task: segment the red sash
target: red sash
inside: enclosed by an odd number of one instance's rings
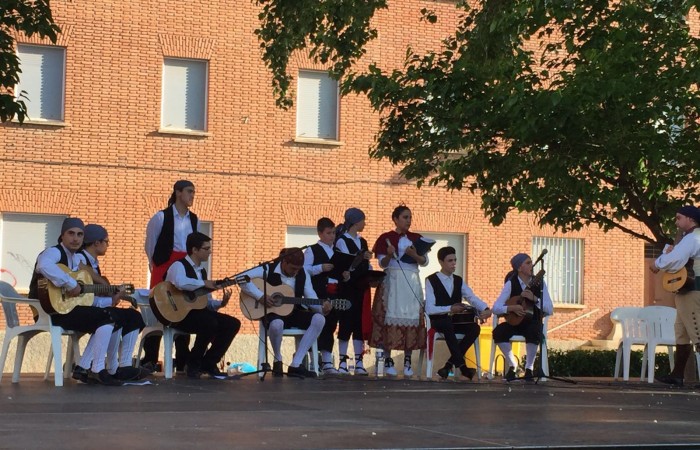
[[[179,260],[187,256],[187,253],[185,252],[172,251],[171,255],[168,261],[160,265],[154,266],[151,272],[150,288],[152,288],[162,281],[163,281],[169,268],[174,262]]]

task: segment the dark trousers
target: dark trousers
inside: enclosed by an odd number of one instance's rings
[[[187,364],[189,370],[198,369],[207,370],[215,368],[224,355],[240,328],[241,322],[235,318],[206,308],[190,311],[183,321],[171,325],[177,329],[197,336],[191,349]]]
[[[182,370],[189,359],[189,352],[190,336],[186,335],[179,335],[174,338],[175,352],[175,365],[178,370]],[[157,362],[159,353],[161,337],[160,335],[148,335],[144,341],[144,356],[141,361],[141,365],[150,362],[154,364]]]
[[[53,314],[51,318],[53,324],[69,330],[92,334],[99,328],[104,325],[115,323],[115,319],[111,315],[108,309],[89,306],[77,306],[67,314]]]
[[[333,309],[325,317],[326,321],[317,341],[319,350],[324,351],[332,352],[334,345],[334,336],[340,317],[340,311]],[[306,326],[308,329],[308,324]]]
[[[430,321],[431,327],[443,334],[451,356],[448,362],[454,366],[458,367],[464,364],[464,356],[467,351],[476,340],[480,333],[480,327],[478,323],[473,323],[454,325],[452,321],[452,317],[447,315],[430,315]],[[457,339],[456,334],[465,334],[461,341]]]
[[[339,340],[348,341],[352,338],[359,340],[363,340],[362,327],[362,313],[364,298],[365,284],[349,284],[341,283],[341,297],[347,298],[351,304],[350,309],[343,311],[339,311],[339,325],[338,336]]]
[[[499,343],[508,342],[513,335],[522,335],[525,339],[527,343],[539,344],[541,339],[542,326],[541,319],[541,314],[540,310],[536,308],[533,315],[532,319],[525,321],[525,320],[516,326],[511,325],[506,322],[500,322],[492,332],[494,342]]]
[[[146,326],[140,313],[133,309],[109,307],[107,309],[112,317],[115,321],[115,331],[121,328],[121,335],[123,336],[135,330],[141,330]]]

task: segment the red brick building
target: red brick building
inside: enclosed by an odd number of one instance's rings
[[[25,65],[21,88],[28,91],[30,122],[0,126],[0,213],[2,278],[24,289],[38,250],[54,243],[63,217],[70,215],[108,227],[111,245],[103,264],[110,279],[147,286],[148,268],[143,248],[146,223],[156,211],[165,207],[175,180],[185,178],[194,182],[197,190],[194,209],[215,239],[211,268],[214,278],[232,275],[275,256],[286,243],[301,242],[322,215],[341,221],[344,209],[356,205],[368,215],[365,236],[371,244],[378,234],[392,228],[391,210],[402,201],[411,207],[414,217],[413,229],[462,246],[461,269],[476,294],[492,303],[500,291],[510,256],[523,250],[536,256],[541,248],[549,248],[550,288],[556,287],[556,308],[549,329],[574,321],[551,332],[552,339],[602,339],[612,330],[608,314],[613,307],[655,302],[654,285],[645,264],[644,244],[618,232],[604,234],[595,229],[563,235],[536,226],[530,216],[514,214],[497,229],[484,220],[478,196],[431,187],[419,189],[399,176],[397,167],[367,157],[379,121],[363,97],[337,98],[337,88],[319,66],[300,56],[292,64],[298,100],[290,111],[279,110],[274,104],[269,74],[262,63],[258,41],[254,34],[258,11],[253,2],[172,1],[80,2],[53,0],[54,18],[63,30],[56,45],[18,35],[18,51]],[[408,45],[418,51],[438,48],[440,40],[454,30],[458,12],[449,1],[400,0],[375,17],[380,36],[370,44],[367,57],[388,68],[400,66]],[[421,7],[433,8],[441,19],[435,26],[419,20]],[[253,323],[244,322],[244,333],[254,332]],[[240,316],[237,304],[229,312]]]

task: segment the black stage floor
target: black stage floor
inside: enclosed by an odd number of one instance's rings
[[[65,387],[57,388],[37,375],[23,375],[20,384],[11,384],[8,373],[0,386],[0,448],[116,448],[130,449],[233,448],[296,449],[325,448],[641,448],[700,448],[700,391],[692,388],[675,389],[656,384],[616,382],[610,379],[577,379],[578,385],[551,380],[537,384],[491,382],[467,383],[408,380],[365,377],[319,380],[266,377],[261,383],[255,375],[237,380],[192,380],[182,377],[169,380],[154,376],[153,385],[114,387],[83,385],[67,379]]]

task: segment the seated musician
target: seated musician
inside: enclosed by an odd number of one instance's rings
[[[236,318],[216,311],[226,306],[231,296],[231,290],[225,288],[222,301],[215,301],[209,293],[207,308],[190,310],[183,320],[172,324],[173,328],[196,335],[186,366],[186,373],[189,378],[199,378],[201,373],[207,373],[210,377],[220,379],[227,377],[219,370],[218,365],[240,328],[241,322]],[[186,245],[188,256],[175,262],[169,267],[165,279],[182,291],[193,291],[203,287],[213,290],[217,289],[216,282],[208,279],[206,271],[202,265],[210,256],[212,249],[212,239],[201,232],[193,232],[187,236]]]
[[[542,338],[542,314],[550,316],[553,312],[553,304],[546,285],[543,281],[540,287],[527,288],[533,277],[533,261],[526,253],[519,253],[510,260],[513,269],[506,277],[505,284],[493,307],[493,314],[502,315],[509,313],[525,318],[526,312],[522,305],[518,304],[507,305],[506,302],[513,297],[520,296],[535,303],[532,318],[523,320],[519,325],[514,326],[506,322],[499,323],[493,331],[493,338],[504,356],[509,368],[505,376],[507,381],[513,381],[516,377],[517,360],[513,353],[510,338],[515,335],[523,335],[526,341],[526,368],[524,377],[526,381],[533,380],[533,369],[538,345]]]
[[[287,374],[291,376],[316,378],[317,374],[300,365],[313,344],[318,338],[325,324],[325,316],[331,309],[331,302],[325,301],[322,306],[296,306],[288,316],[279,316],[273,312],[266,315],[263,319],[273,349],[274,357],[272,372],[274,376],[283,376],[283,370],[281,348],[284,328],[297,328],[306,330],[301,339],[291,362],[288,367]],[[288,248],[281,251],[282,260],[267,266],[267,283],[273,286],[284,284],[292,288],[296,297],[318,298],[311,284],[311,275],[303,268],[304,256],[300,248]],[[270,294],[263,300],[264,293],[252,283],[248,283],[240,287],[242,291],[259,301],[265,300],[267,307],[273,307],[275,303]],[[261,265],[242,274],[254,278],[262,278],[264,274],[264,269]]]
[[[453,247],[448,246],[440,249],[437,254],[441,270],[427,277],[425,284],[426,312],[429,316],[431,327],[444,335],[446,343],[450,351],[450,357],[443,367],[436,372],[442,379],[446,379],[453,367],[458,368],[462,376],[471,380],[476,372],[474,368],[468,368],[465,363],[465,355],[470,346],[475,342],[480,333],[480,327],[476,320],[484,321],[491,316],[491,311],[487,304],[476,296],[470,287],[464,282],[462,278],[454,274],[457,262],[456,251]],[[465,335],[459,342],[455,334]],[[469,304],[461,303],[464,298]],[[454,320],[459,317],[464,320]],[[467,312],[474,311],[473,315]]]
[[[144,328],[145,324],[140,313],[134,309],[117,307],[121,300],[126,298],[123,290],[119,290],[111,297],[94,296],[93,306],[108,309],[111,316],[115,321],[115,326],[108,346],[106,368],[111,375],[122,381],[129,381],[143,378],[148,375],[147,371],[132,366],[132,359],[135,346],[138,341],[140,331]],[[79,267],[89,272],[95,284],[110,285],[109,281],[102,275],[98,258],[105,255],[109,245],[109,238],[107,230],[99,224],[90,224],[85,227],[83,248],[80,252],[88,263]],[[78,366],[87,367],[91,364],[93,357],[104,358],[104,355],[94,355],[91,345],[88,345]]]
[[[69,217],[64,220],[61,229],[58,245],[45,249],[38,257],[30,284],[29,298],[39,298],[39,280],[44,278],[57,287],[64,288],[68,297],[78,297],[81,293],[81,287],[75,279],[57,265],[61,264],[73,271],[78,271],[81,264],[86,264],[83,255],[78,252],[83,244],[85,226],[81,218]],[[108,310],[91,306],[82,306],[78,305],[65,314],[56,313],[52,315],[52,323],[65,329],[91,334],[88,345],[93,351],[95,355],[103,355],[103,358],[92,358],[90,367],[76,366],[73,372],[73,378],[85,382],[90,381],[106,385],[121,385],[121,382],[112,376],[105,367],[105,357],[114,327],[114,322]]]

